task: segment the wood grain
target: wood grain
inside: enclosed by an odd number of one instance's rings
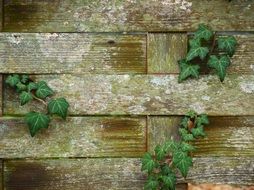
[[[236,0],[230,2],[223,0],[216,0],[212,1],[206,0],[160,0],[156,1],[150,0],[133,1],[117,0],[112,1],[106,0],[66,0],[63,2],[59,0],[47,0],[43,1],[39,0],[30,1],[24,0],[9,0],[5,1],[4,10],[5,14],[4,19],[4,31],[15,32],[97,32],[111,32],[134,31],[188,31],[196,29],[198,23],[208,23],[214,30],[241,31],[254,31],[254,23],[253,19],[254,15],[253,9],[254,1]]]
[[[249,156],[254,156],[254,116],[246,116],[244,117],[209,117],[210,124],[205,127],[205,131],[208,137],[197,139],[192,143],[196,148],[192,155],[195,157],[217,157],[230,156],[234,157]],[[152,152],[157,144],[161,144],[167,140],[172,138],[174,139],[178,139],[178,134],[177,130],[181,121],[181,117],[167,117],[156,116],[152,117],[149,117],[148,124],[148,150]]]
[[[96,189],[104,189],[125,190],[130,189],[139,190],[143,189],[146,176],[140,171],[141,167],[140,159],[132,158],[107,158],[103,159],[69,159],[47,160],[9,160],[4,163],[4,184],[6,190],[21,190],[25,189],[42,190],[46,189],[50,190],[67,189],[85,189],[89,190]],[[182,178],[178,177],[178,183],[189,182],[196,183],[200,183],[204,182],[209,183],[222,183],[244,185],[254,185],[254,167],[253,158],[244,158],[220,157],[218,158],[198,158],[194,159],[194,166],[191,170],[186,181]]]
[[[0,118],[2,116],[3,112],[3,93],[4,95],[3,86],[3,75],[0,74]]]
[[[64,97],[70,102],[70,114],[75,115],[127,115],[133,114],[138,115],[181,115],[185,114],[187,110],[194,109],[199,113],[204,112],[210,115],[254,115],[254,107],[249,105],[254,102],[254,75],[228,75],[223,83],[220,82],[217,76],[206,76],[202,77],[198,80],[189,80],[179,84],[176,75],[42,75],[33,77],[35,81],[44,80],[48,83],[51,88],[55,90],[55,97]],[[38,111],[43,107],[34,101],[24,106],[20,106],[19,100],[14,91],[6,89],[4,93],[4,114],[10,115],[17,114],[23,114],[32,111]]]
[[[146,150],[146,122],[145,118],[133,118],[123,117],[119,118],[109,117],[73,117],[69,118],[65,121],[54,119],[50,124],[49,129],[40,131],[34,138],[30,137],[27,125],[23,123],[23,118],[10,118],[2,117],[0,120],[0,158],[4,158],[8,159],[15,158],[33,158],[66,157],[135,157],[142,156]]]
[[[185,34],[154,33],[148,35],[148,69],[149,73],[157,73],[166,74],[179,73],[179,69],[177,61],[186,56],[187,48],[187,40]],[[231,59],[231,64],[227,70],[227,73],[232,74],[254,74],[254,61],[253,57],[254,53],[254,35],[250,34],[246,35],[244,34],[242,35],[233,35],[237,40],[238,45],[237,46],[236,51],[234,55]]]
[[[185,33],[149,33],[148,36],[148,48],[147,53],[148,59],[147,57],[148,65],[148,73],[173,73],[173,72],[178,70],[178,66],[177,61],[185,57],[187,52],[187,34]]]
[[[0,33],[0,73],[41,73],[73,73],[77,74],[92,73],[101,73],[105,74],[120,73],[146,73],[146,36],[144,35],[97,34],[73,33]]]

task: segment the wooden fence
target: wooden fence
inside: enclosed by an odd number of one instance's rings
[[[186,180],[178,177],[179,189],[185,189],[188,182],[197,183],[220,183],[244,185],[254,185],[254,0],[211,0],[40,0],[5,0],[0,2],[1,31],[0,36],[0,156],[2,160],[0,166],[0,190],[68,190],[100,190],[142,190],[146,176],[140,171],[141,165],[140,158],[147,151],[152,151],[155,145],[176,135],[177,126],[182,115],[191,109],[208,114],[211,122],[207,128],[207,137],[196,142],[197,150],[194,154],[194,165]],[[177,83],[178,71],[177,61],[186,55],[188,35],[201,23],[207,23],[215,30],[228,35],[233,35],[237,38],[238,46],[226,78],[222,84],[214,75],[202,75],[199,80],[189,80],[181,84]],[[48,130],[43,130],[32,139],[23,120],[24,113],[39,108],[36,102],[21,107],[16,93],[4,84],[5,75],[10,73],[22,73],[33,74],[35,79],[44,79],[56,92],[56,96],[65,96],[70,103],[70,112],[66,122],[59,120],[54,121]]]

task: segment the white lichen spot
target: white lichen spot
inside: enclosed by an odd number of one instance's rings
[[[169,77],[165,77],[155,76],[153,77],[152,77],[150,81],[153,85],[158,86],[168,86],[171,79]]]
[[[134,106],[130,106],[128,109],[130,113],[134,114],[138,114],[143,113],[146,109],[146,108],[140,105],[136,105]]]
[[[206,112],[205,111],[204,105],[202,103],[198,102],[197,102],[193,104],[192,104],[189,106],[191,110],[193,110],[199,114]]]
[[[47,33],[46,32],[45,37],[47,40],[52,40],[58,37],[58,34],[56,33]]]
[[[210,96],[207,96],[205,95],[201,97],[202,100],[209,101],[210,100]]]
[[[240,87],[243,92],[248,93],[254,93],[254,82],[242,82],[241,84],[240,82]]]
[[[254,72],[254,65],[250,65],[250,70],[251,68]]]
[[[7,37],[7,39],[8,39],[10,43],[15,44],[17,45],[21,43],[24,38],[19,35],[21,34],[12,34],[12,35]]]

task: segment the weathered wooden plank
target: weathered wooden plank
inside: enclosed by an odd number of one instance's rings
[[[173,73],[173,71],[178,71],[178,66],[177,61],[185,57],[187,52],[187,34],[183,33],[149,33],[148,36],[148,48],[147,53],[148,59],[147,57],[148,65],[148,73]]]
[[[83,74],[86,73],[146,73],[146,35],[95,34],[75,33],[0,33],[0,73],[77,73]]]
[[[177,61],[186,55],[187,47],[187,43],[186,38],[184,34],[165,34],[167,33],[161,34],[155,33],[153,34],[149,34],[148,43],[148,69],[149,73],[179,73],[179,69]],[[238,45],[235,53],[231,60],[233,62],[228,69],[227,72],[231,74],[254,74],[254,35],[248,34],[250,35],[235,35],[236,39],[237,39]]]
[[[4,117],[0,119],[0,158],[37,158],[60,157],[113,157],[117,156],[132,157],[142,156],[146,150],[146,118],[131,118],[123,117],[119,118],[109,117],[75,117],[67,118],[67,121],[55,120],[50,124],[50,128],[39,133],[33,138],[29,135],[28,129],[22,118],[10,118]]]
[[[4,161],[0,160],[0,190],[3,190],[3,162]]]
[[[254,116],[247,116],[243,117],[209,117],[210,124],[204,128],[208,136],[194,141],[193,144],[196,148],[196,151],[193,152],[193,156],[198,157],[204,157],[233,156],[237,157],[246,156],[254,156]],[[177,129],[179,125],[181,118],[179,117],[169,117],[153,116],[149,117],[148,124],[148,150],[152,152],[157,144],[160,144],[171,138],[178,139]]]
[[[4,94],[3,89],[3,75],[0,75],[0,116],[2,116],[3,110],[3,92]]]
[[[214,190],[212,189],[220,190],[224,190],[222,189],[229,190],[253,190],[254,186],[247,186],[231,185],[215,184],[209,184],[205,183],[201,184],[190,184],[189,182],[188,186],[188,190]]]
[[[50,87],[56,91],[56,96],[65,96],[70,103],[70,113],[74,115],[91,115],[95,114],[120,115],[130,114],[149,115],[184,115],[189,109],[193,109],[199,112],[204,112],[210,115],[254,115],[254,107],[250,106],[254,101],[254,75],[240,75],[242,76],[228,75],[223,83],[220,82],[217,76],[206,76],[202,77],[198,80],[190,80],[180,84],[178,83],[176,75],[75,75],[45,75],[43,76],[35,76],[35,80],[46,80]],[[22,114],[32,110],[36,111],[43,107],[35,103],[30,103],[25,106],[20,106],[18,98],[14,91],[6,90],[4,98],[4,114]]]
[[[177,1],[173,0],[160,0],[156,1],[150,0],[133,1],[117,0],[112,1],[98,0],[67,0],[63,2],[57,0],[45,1],[37,0],[33,1],[21,0],[7,0],[4,6],[5,15],[4,20],[4,31],[45,32],[73,32],[77,31],[88,32],[143,31],[183,31],[195,29],[199,23],[209,23],[215,30],[242,31],[254,31],[253,11],[254,1],[235,0],[231,2],[220,0],[211,1],[205,0],[181,0]]]
[[[0,0],[0,33],[2,31],[3,27],[3,19],[4,21],[3,14],[3,9],[4,11],[3,5],[3,1],[5,0]]]
[[[109,158],[107,159],[77,159],[43,160],[24,160],[6,161],[4,167],[4,184],[6,190],[31,189],[47,189],[51,190],[64,189],[117,189],[135,189],[142,190],[146,176],[140,171],[141,167],[140,159],[132,158]],[[231,158],[223,157],[221,158],[199,158],[194,159],[194,166],[190,171],[186,181],[178,177],[178,183],[187,182],[193,182],[200,183],[204,182],[209,183],[222,183],[244,185],[254,185],[254,162],[253,158]]]

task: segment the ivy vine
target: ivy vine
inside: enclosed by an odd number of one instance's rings
[[[200,137],[205,137],[204,126],[210,123],[206,114],[199,115],[193,111],[189,111],[182,120],[178,131],[180,136],[180,141],[173,140],[169,140],[161,145],[157,145],[154,150],[154,154],[146,153],[142,159],[142,171],[146,172],[148,176],[147,180],[145,184],[145,190],[165,190],[167,189],[174,190],[176,185],[176,173],[178,169],[185,179],[191,166],[192,166],[192,158],[189,156],[190,152],[194,151],[195,147],[188,143]]]
[[[189,44],[189,49],[186,58],[182,59],[178,61],[180,72],[178,79],[180,83],[190,77],[198,78],[200,73],[200,66],[196,63],[205,64],[209,68],[215,71],[215,72],[219,77],[220,81],[223,82],[225,78],[227,69],[231,62],[230,57],[232,57],[235,51],[237,44],[235,37],[231,36],[218,36],[216,32],[212,31],[209,27],[203,24],[200,24],[196,33],[195,31],[193,37],[189,41],[188,46]]]
[[[38,112],[32,111],[25,115],[25,121],[29,128],[30,133],[32,137],[40,130],[44,128],[48,128],[48,127],[53,115],[59,116],[65,120],[68,112],[69,104],[65,98],[48,99],[53,95],[54,91],[49,87],[45,81],[40,81],[36,82],[31,79],[28,75],[22,75],[14,74],[8,76],[5,81],[6,84],[15,89],[19,96],[20,103],[22,106],[34,100],[38,101],[44,105],[46,109],[45,108],[45,113]]]

